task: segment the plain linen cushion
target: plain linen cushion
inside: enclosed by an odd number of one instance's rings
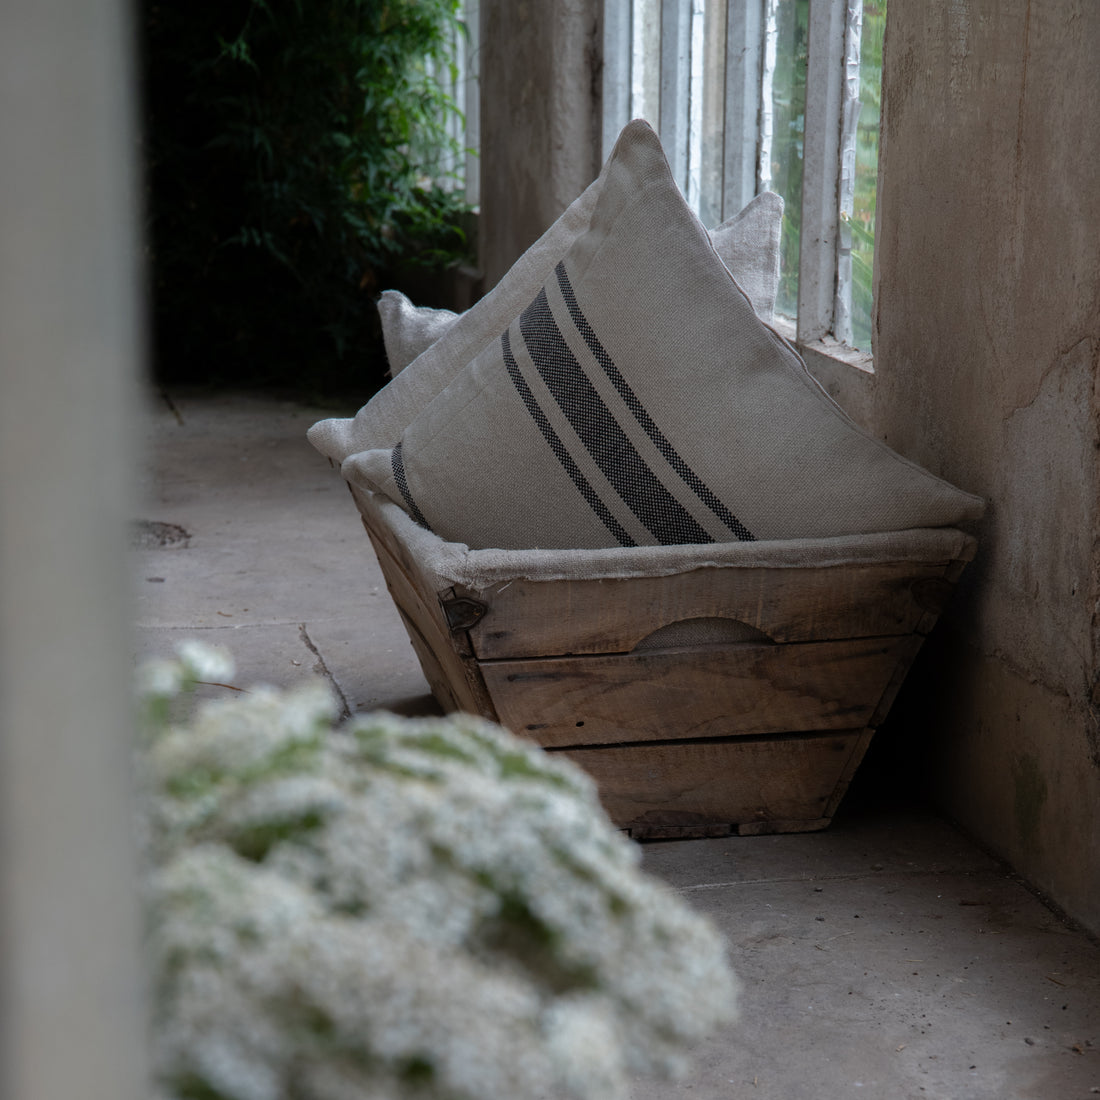
[[[853,424],[812,379],[797,353],[759,320],[673,181],[658,140],[647,124],[635,121],[625,129],[606,167],[588,226],[550,266],[544,282],[388,445],[350,454],[341,471],[351,483],[383,493],[444,539],[482,548],[576,548],[810,538],[952,525],[981,515],[982,503],[896,454]]]
[[[752,199],[741,211],[712,230],[710,234],[713,246],[734,279],[747,296],[760,320],[770,325],[774,318],[774,312],[780,277],[780,248],[784,200],[774,192],[763,192]]]
[[[772,323],[780,275],[780,243],[784,203],[780,196],[772,192],[764,192],[754,198],[739,212],[711,231],[711,239],[718,254],[735,280],[748,296],[758,316],[766,323]],[[401,291],[387,290],[380,297],[378,305],[390,376],[396,376],[445,334],[461,315],[448,310],[417,306]],[[431,363],[424,363],[420,369],[431,370]]]
[[[380,317],[384,344],[391,377],[396,375],[446,333],[459,315],[453,311],[417,306],[404,294],[394,289],[382,292],[377,305]]]

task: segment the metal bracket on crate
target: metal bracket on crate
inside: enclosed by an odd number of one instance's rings
[[[488,605],[480,601],[467,597],[455,597],[448,599],[441,599],[441,605],[451,631],[456,632],[467,630],[476,625],[488,611]]]

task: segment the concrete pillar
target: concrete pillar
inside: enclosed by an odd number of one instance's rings
[[[930,777],[946,809],[1076,917],[1100,932],[1100,695],[1097,690],[1100,589],[1098,488],[1100,327],[1100,187],[1100,133],[1094,107],[1100,100],[1100,19],[1083,0],[931,0],[889,6],[884,77],[884,122],[876,263],[878,267],[875,416],[878,433],[903,453],[990,501],[978,558],[916,672],[916,690],[899,698],[894,714],[910,710],[912,753],[928,762]]]
[[[491,288],[530,244],[537,239],[599,172],[601,130],[599,80],[601,65],[599,0],[480,0],[481,55],[480,60],[481,178],[479,259],[486,289]]]
[[[138,315],[132,55],[126,5],[120,0],[8,0],[0,9],[0,483],[0,1094],[7,1100],[134,1100],[147,1095],[130,784],[131,733],[129,611],[124,551],[132,496]]]

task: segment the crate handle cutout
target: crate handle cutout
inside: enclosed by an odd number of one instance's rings
[[[661,627],[648,635],[636,644],[631,652],[707,645],[756,644],[778,644],[764,631],[740,620],[724,617],[697,617],[680,620]]]

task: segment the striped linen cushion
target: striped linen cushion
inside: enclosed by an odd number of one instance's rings
[[[711,231],[711,239],[716,251],[737,283],[745,292],[761,321],[772,323],[780,275],[780,244],[784,201],[771,191],[756,196],[739,212]],[[383,291],[377,305],[381,322],[390,375],[396,376],[445,334],[461,315],[451,311],[418,306],[398,290]],[[417,366],[427,373],[438,369],[437,361],[430,359]],[[574,237],[587,226],[578,225]]]
[[[586,548],[808,538],[952,525],[981,515],[983,502],[917,467],[856,427],[813,380],[795,351],[759,320],[676,187],[656,136],[645,122],[628,125],[613,153],[588,227],[568,248],[527,303],[412,420],[393,445],[356,452],[345,459],[341,472],[351,483],[382,492],[443,538],[477,548]]]

